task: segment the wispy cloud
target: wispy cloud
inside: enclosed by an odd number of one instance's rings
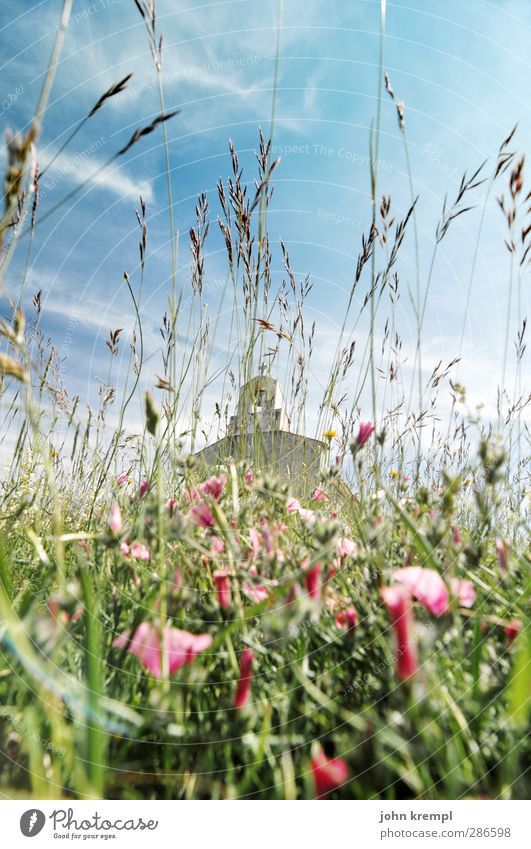
[[[91,143],[88,148],[73,154],[61,153],[54,159],[54,148],[50,146],[46,149],[41,166],[43,170],[48,163],[52,163],[49,169],[41,181],[40,188],[42,198],[49,191],[56,191],[60,185],[76,185],[87,184],[115,195],[123,199],[137,198],[140,193],[148,203],[153,200],[152,182],[148,180],[139,180],[128,175],[124,167],[113,163],[105,168],[105,160],[94,154],[103,149],[105,142],[102,138]]]

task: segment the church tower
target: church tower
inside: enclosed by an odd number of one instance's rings
[[[315,486],[319,481],[325,446],[323,442],[291,431],[291,423],[286,408],[281,383],[266,373],[262,366],[261,374],[251,379],[241,386],[235,412],[230,419],[226,436],[196,454],[198,461],[209,469],[227,463],[232,457],[236,462],[244,460],[258,472],[269,472],[288,479],[297,479],[299,483]]]

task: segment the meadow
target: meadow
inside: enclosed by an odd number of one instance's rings
[[[160,96],[160,113],[138,127],[109,161],[116,162],[159,133],[166,155],[170,281],[156,370],[144,360],[142,292],[150,261],[150,206],[140,197],[137,204],[138,259],[121,284],[136,317],[132,335],[112,327],[106,341],[110,366],[95,410],[68,390],[58,349],[41,329],[43,305],[38,291],[28,307],[25,277],[12,279],[17,256],[30,257],[36,232],[76,191],[39,198],[38,144],[72,4],[67,0],[34,118],[27,128],[8,135],[1,234],[0,280],[11,310],[0,323],[3,439],[9,447],[0,488],[0,789],[3,798],[228,799],[519,799],[529,794],[529,542],[529,433],[525,382],[526,320],[521,309],[515,326],[513,307],[520,304],[530,257],[529,191],[516,127],[500,139],[496,159],[465,171],[440,211],[426,278],[420,272],[417,204],[408,152],[405,110],[383,65],[379,66],[378,109],[368,142],[372,216],[366,222],[328,378],[317,403],[312,385],[315,327],[305,310],[313,282],[293,271],[287,246],[269,238],[268,216],[282,162],[273,152],[274,108],[270,133],[257,129],[256,174],[244,172],[235,146],[228,142],[229,168],[212,198],[199,185],[195,221],[187,237],[176,237],[168,128],[177,115],[164,102],[164,49],[153,0],[135,0],[145,28]],[[500,248],[510,259],[507,324],[494,416],[467,404],[467,389],[454,377],[461,352],[449,352],[446,362],[425,365],[425,317],[433,269],[455,222],[481,208],[485,196],[500,198]],[[293,430],[323,439],[326,453],[318,482],[261,467],[253,456],[228,457],[217,467],[205,469],[193,454],[224,433],[239,387],[265,365],[267,374],[283,381]],[[391,102],[409,170],[411,191],[404,215],[396,214],[378,166],[382,99]],[[211,353],[227,314],[209,314],[208,250],[214,229],[224,245],[226,268],[224,291],[237,353],[219,370]],[[397,304],[402,288],[400,261],[405,243],[413,257],[414,362],[403,368]],[[67,135],[63,147],[132,83],[126,76],[110,87]],[[177,282],[178,250],[192,254],[187,289]],[[129,363],[125,380],[113,381],[117,358]],[[220,399],[210,410],[208,388],[216,378]],[[367,321],[367,340],[354,344],[359,321]],[[130,425],[133,405],[142,411],[142,429]],[[442,395],[450,401],[450,415],[438,415]]]

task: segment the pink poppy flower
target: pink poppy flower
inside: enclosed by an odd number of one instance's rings
[[[239,710],[246,705],[250,696],[253,673],[252,667],[255,655],[250,649],[244,648],[240,657],[240,674],[236,689],[234,700],[234,707]]]
[[[430,612],[436,616],[440,616],[447,612],[449,604],[449,596],[447,588],[442,578],[435,570],[419,567],[407,567],[393,572],[393,578],[405,586],[424,606]]]
[[[127,482],[128,481],[128,477],[126,473],[121,473],[118,477],[116,481],[117,486],[120,487],[124,486]]]
[[[150,622],[144,622],[139,625],[131,639],[129,630],[124,631],[112,644],[118,648],[127,648],[130,653],[138,657],[143,666],[149,670],[156,678],[160,678],[162,673],[162,660],[161,639],[158,631]],[[169,670],[171,675],[184,665],[192,663],[196,656],[210,646],[213,638],[207,634],[195,635],[167,625],[163,630],[164,649],[168,656]]]
[[[318,501],[324,501],[326,496],[325,495],[324,491],[320,488],[316,488],[312,496],[312,499]]]
[[[463,580],[455,578],[450,578],[450,586],[452,594],[456,597],[460,605],[465,608],[471,608],[475,602],[476,596],[475,590],[472,583],[467,580]]]
[[[397,677],[404,680],[414,675],[417,669],[416,652],[411,636],[411,631],[413,624],[413,614],[411,602],[411,597],[406,589],[402,586],[382,587],[381,595],[389,613],[394,633],[396,669]]]
[[[121,511],[119,506],[116,502],[112,504],[110,513],[109,522],[109,527],[112,532],[117,535],[121,533],[123,525]]]
[[[144,498],[150,489],[150,485],[149,481],[145,480],[143,480],[140,485],[139,491],[139,495],[141,499]]]
[[[148,549],[145,544],[135,541],[131,544],[129,552],[131,557],[138,560],[149,561],[150,559],[150,553]]]
[[[344,629],[346,628],[349,632],[354,630],[357,625],[358,619],[357,613],[354,607],[351,606],[343,610],[338,613],[335,620],[338,628]]]
[[[231,593],[230,578],[231,574],[230,570],[224,569],[221,569],[214,571],[213,576],[214,582],[216,587],[218,602],[222,609],[229,609],[231,602]]]
[[[364,423],[360,423],[358,434],[356,439],[356,443],[357,447],[361,447],[365,445],[368,441],[375,429],[375,426],[369,422]]]
[[[223,475],[218,477],[214,476],[202,483],[199,487],[200,493],[204,496],[210,496],[217,501],[220,497],[226,484],[227,478]]]
[[[505,572],[509,569],[509,560],[510,550],[509,543],[505,540],[497,539],[496,544],[496,548],[498,559],[500,569]]]
[[[349,773],[348,767],[345,761],[339,758],[331,759],[327,757],[323,750],[319,747],[317,754],[311,760],[311,768],[315,786],[315,794],[317,799],[321,799],[325,798],[327,794],[340,786],[347,781]]]
[[[206,502],[199,502],[191,507],[188,515],[191,520],[200,526],[213,528],[215,525],[215,521],[211,510],[209,506]]]
[[[128,543],[124,541],[120,544],[120,550],[123,555],[127,557],[130,555],[130,547]]]
[[[250,483],[254,481],[254,477],[255,477],[253,472],[249,470],[245,474],[245,479],[247,483]]]
[[[521,620],[517,619],[513,619],[504,627],[504,631],[508,639],[509,643],[512,643],[518,634],[521,629],[522,625]]]

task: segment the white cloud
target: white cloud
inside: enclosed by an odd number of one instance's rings
[[[43,175],[40,185],[41,198],[49,191],[56,190],[62,183],[80,185],[87,183],[100,189],[111,193],[122,199],[138,198],[141,193],[147,202],[151,202],[153,198],[151,181],[135,179],[129,176],[123,167],[113,164],[104,168],[106,161],[93,154],[103,148],[104,141],[97,140],[81,152],[71,154],[61,153],[54,159],[55,152],[52,146],[47,147],[42,158],[41,171],[51,162],[48,172]]]

